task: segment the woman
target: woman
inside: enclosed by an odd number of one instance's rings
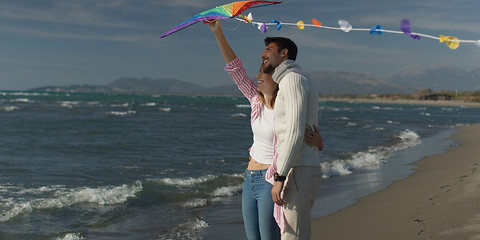
[[[278,91],[278,86],[273,80],[271,74],[265,74],[262,67],[257,75],[258,85],[248,78],[245,70],[242,66],[242,64],[228,44],[222,31],[220,21],[217,20],[209,23],[210,28],[214,35],[219,46],[222,55],[227,65],[225,68],[246,98],[249,100],[252,109],[251,116],[251,123],[254,140],[253,144],[250,150],[250,160],[247,168],[245,172],[244,184],[242,194],[242,211],[246,233],[248,239],[280,239],[280,231],[273,216],[273,208],[274,204],[271,193],[272,185],[265,180],[265,174],[273,161],[274,153],[274,107],[276,95]],[[318,147],[322,146],[323,140],[318,133],[318,129],[315,126],[315,132],[306,129],[305,138],[307,143]]]

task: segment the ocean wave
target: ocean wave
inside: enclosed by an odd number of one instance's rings
[[[218,175],[209,174],[207,175],[197,177],[177,178],[167,178],[149,179],[146,181],[150,181],[175,186],[192,186],[204,183],[210,181],[215,180],[223,176],[226,176],[238,179],[243,179],[244,175],[243,173],[237,173],[239,174]]]
[[[231,117],[246,117],[249,115],[242,113],[234,113],[236,114],[232,114]]]
[[[395,110],[402,111],[406,109],[399,107],[387,107],[373,106],[372,109],[377,110]]]
[[[131,104],[129,103],[125,103],[121,104],[111,104],[110,107],[127,107]]]
[[[323,178],[326,178],[335,176],[339,176],[351,174],[355,169],[364,168],[378,168],[381,164],[386,162],[389,158],[393,156],[394,152],[416,146],[422,143],[419,136],[416,132],[407,129],[407,130],[401,132],[398,136],[398,142],[390,146],[381,146],[371,147],[366,151],[355,153],[348,159],[343,160],[341,159],[330,162],[325,162],[321,164]]]
[[[142,183],[137,180],[134,184],[117,186],[110,186],[94,188],[90,188],[86,187],[70,189],[60,186],[43,187],[31,189],[24,189],[12,186],[2,186],[2,193],[8,188],[9,197],[0,197],[0,209],[2,212],[0,215],[0,222],[5,222],[21,214],[29,213],[37,210],[68,207],[80,204],[111,205],[120,204],[126,202],[129,198],[133,198],[136,194],[142,190]]]
[[[83,240],[87,239],[84,237],[79,233],[69,233],[67,234],[66,234],[62,237],[57,237],[56,240]]]
[[[169,178],[153,179],[149,179],[149,181],[151,181],[165,184],[169,185],[187,187],[196,185],[209,181],[216,179],[219,176],[211,175],[204,175],[206,176],[202,176],[195,178],[191,177],[185,178]]]
[[[203,207],[207,205],[207,199],[205,198],[194,198],[196,199],[192,199],[181,204],[183,209],[190,209],[199,207]]]
[[[78,101],[62,101],[58,102],[60,105],[62,107],[73,108],[71,107],[76,106],[80,104],[82,102]]]
[[[195,198],[187,200],[183,202],[178,206],[181,208],[186,209],[190,209],[202,207],[209,205],[226,201],[237,194],[240,193],[243,187],[243,182],[242,184],[231,186],[226,186],[217,188],[210,193],[208,197],[204,198]]]
[[[19,110],[20,108],[16,106],[4,106],[6,107],[2,107],[0,108],[0,112],[2,111],[7,112],[16,111],[14,110]]]
[[[197,236],[197,232],[208,227],[208,223],[203,220],[197,219],[199,218],[193,218],[195,219],[190,219],[186,222],[173,227],[166,233],[158,236],[158,239],[162,240],[181,239],[189,239],[193,240],[202,239],[202,238]]]
[[[147,181],[166,185],[170,186],[191,189],[187,191],[195,192],[185,199],[184,196],[179,196],[181,201],[176,203],[176,206],[183,209],[189,209],[202,207],[227,200],[241,192],[243,185],[243,174],[214,175],[210,174],[194,178],[193,177],[183,178],[170,178],[148,179]]]
[[[343,108],[339,107],[325,106],[324,108],[323,106],[319,108],[319,110],[324,111],[342,112],[351,112],[352,110],[352,108],[346,107]]]
[[[240,192],[243,186],[243,184],[235,186],[227,186],[218,188],[215,190],[214,191],[212,195],[216,197],[230,196],[234,196],[236,193]]]
[[[123,116],[127,115],[134,114],[137,112],[135,111],[130,110],[128,111],[113,111],[107,112],[107,114],[112,115],[119,116]]]
[[[25,92],[0,92],[0,95],[7,96],[49,96],[52,94],[46,93],[41,93]]]
[[[345,125],[348,127],[358,126],[357,125],[356,123],[355,123],[349,122]]]
[[[11,99],[10,102],[14,102],[25,103],[31,103],[36,102],[27,98],[17,98],[15,99]]]
[[[159,111],[167,112],[171,112],[172,108],[168,107],[161,107],[163,108],[158,108]]]
[[[250,105],[248,104],[236,104],[235,106],[238,108],[250,108]]]

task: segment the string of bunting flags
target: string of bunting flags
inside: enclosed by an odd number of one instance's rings
[[[306,27],[311,27],[335,30],[341,30],[345,32],[358,31],[366,31],[370,33],[370,35],[382,35],[382,33],[404,34],[409,36],[414,39],[418,40],[422,37],[437,40],[441,43],[445,43],[450,49],[457,49],[460,45],[460,43],[473,43],[479,47],[480,47],[480,40],[463,40],[453,36],[449,36],[439,35],[438,37],[426,34],[411,32],[411,25],[409,20],[405,19],[401,21],[400,26],[401,31],[397,31],[384,29],[383,25],[377,25],[371,28],[354,28],[348,21],[344,20],[338,20],[338,27],[325,26],[319,21],[313,18],[311,24],[304,23],[303,21],[299,21],[296,23],[291,23],[281,22],[277,20],[273,19],[269,22],[254,22],[251,12],[246,16],[242,15],[238,15],[237,20],[255,25],[258,29],[264,33],[266,33],[269,26],[274,26],[277,30],[281,29],[283,25],[295,26],[302,30]]]
[[[381,35],[384,33],[405,34],[416,40],[420,40],[421,37],[437,40],[441,43],[445,43],[450,49],[457,49],[460,45],[460,43],[473,43],[480,47],[480,40],[463,40],[453,36],[449,36],[439,35],[438,37],[420,33],[411,32],[411,25],[408,19],[403,19],[400,25],[401,31],[396,31],[384,29],[382,25],[377,25],[371,28],[353,28],[351,24],[345,20],[338,20],[339,27],[324,26],[320,21],[312,18],[312,24],[307,24],[302,21],[298,21],[297,23],[290,23],[282,22],[272,19],[271,22],[264,23],[260,22],[254,22],[251,12],[247,16],[239,15],[249,8],[268,6],[281,3],[284,1],[268,1],[262,0],[258,1],[239,1],[226,4],[207,10],[195,15],[179,24],[160,36],[159,38],[163,38],[167,36],[199,22],[210,22],[219,19],[224,19],[233,18],[248,23],[250,23],[257,26],[259,30],[265,33],[267,32],[268,26],[276,26],[277,31],[281,29],[282,25],[291,25],[296,26],[300,29],[305,29],[305,27],[312,27],[336,30],[341,30],[345,32],[356,31],[368,31],[372,35]]]

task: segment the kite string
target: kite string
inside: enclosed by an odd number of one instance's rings
[[[234,31],[238,29],[240,27],[241,23],[239,22],[235,27],[231,28],[226,28],[223,26],[222,25],[222,29],[229,31]]]
[[[309,27],[313,27],[326,29],[335,30],[343,30],[343,29],[339,27],[323,26],[324,25],[319,26],[312,24],[303,24],[304,26]],[[440,40],[441,38],[434,36],[426,34],[413,32],[410,34],[415,35],[436,40]],[[259,22],[250,21],[251,24],[259,26],[264,24],[268,26],[276,26],[277,24],[278,23],[269,22],[265,23]],[[397,34],[405,34],[405,33],[401,31],[397,31],[382,29],[377,29],[374,31],[383,32]],[[476,43],[479,41],[474,40],[470,40],[452,39],[448,41],[455,42],[472,43]],[[351,31],[366,31],[370,32],[371,30],[372,29],[360,28],[352,28]],[[280,22],[281,25],[299,26],[298,25],[297,23],[288,23]],[[239,21],[245,22],[245,19],[239,18],[234,18]]]

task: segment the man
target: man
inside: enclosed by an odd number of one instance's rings
[[[277,154],[275,180],[272,190],[272,197],[274,202],[283,207],[286,224],[286,230],[282,235],[282,239],[310,239],[311,217],[311,211],[319,186],[321,179],[320,162],[317,148],[307,145],[304,139],[305,128],[310,128],[318,123],[318,94],[312,82],[301,73],[299,67],[295,62],[298,49],[294,42],[288,38],[265,38],[266,49],[261,57],[266,67],[265,72],[274,71],[273,80],[280,85],[275,105],[275,131],[277,138],[276,150]]]

